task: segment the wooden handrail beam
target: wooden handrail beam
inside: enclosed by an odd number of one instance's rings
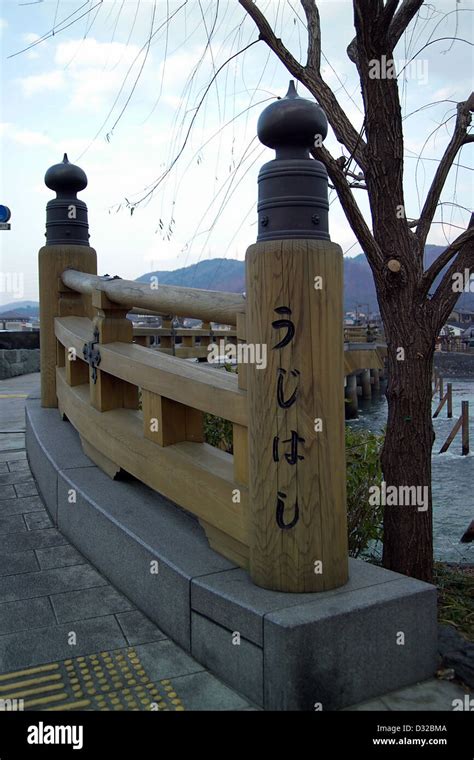
[[[111,301],[131,309],[136,307],[184,316],[226,324],[235,325],[237,313],[245,311],[245,298],[239,294],[163,285],[153,289],[149,284],[119,279],[108,279],[95,275],[91,275],[71,269],[66,269],[62,274],[62,282],[73,290],[85,294],[90,294],[97,289],[103,291]]]

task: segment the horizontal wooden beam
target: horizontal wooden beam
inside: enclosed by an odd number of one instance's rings
[[[163,447],[143,437],[143,421],[141,412],[122,408],[100,413],[89,404],[89,385],[70,387],[66,382],[64,369],[57,368],[57,386],[58,400],[62,410],[81,437],[112,462],[201,519],[240,542],[248,545],[248,491],[239,483],[240,503],[235,505],[232,498],[234,489],[232,456],[204,443],[195,443],[187,441]]]
[[[223,292],[163,285],[153,288],[151,284],[119,279],[108,279],[95,275],[90,275],[67,268],[62,274],[62,282],[73,290],[85,294],[90,294],[95,290],[102,290],[111,301],[129,308],[142,308],[187,317],[192,317],[224,324],[236,324],[236,313],[245,311],[245,299],[243,295]]]
[[[108,343],[99,346],[101,357],[100,370],[132,384],[204,412],[209,413],[246,427],[248,423],[247,396],[246,392],[238,388],[238,378],[236,374],[201,368],[179,358],[134,344],[116,343]],[[58,340],[68,348],[74,348],[78,357],[82,357],[82,350],[85,343],[91,341],[93,331],[92,322],[86,318],[67,317],[55,319],[55,333]]]
[[[133,326],[133,334],[140,336],[148,335],[151,336],[169,336],[174,335],[178,337],[209,337],[211,333],[210,329],[192,328],[177,328],[173,330],[161,327],[148,327],[139,325],[141,326]],[[228,330],[224,328],[217,328],[212,330],[212,335],[217,338],[227,338],[236,337],[237,333],[235,329]]]
[[[383,358],[384,354],[383,351],[378,348],[370,349],[346,349],[344,351],[344,373],[346,376],[363,369],[384,369],[384,364]]]

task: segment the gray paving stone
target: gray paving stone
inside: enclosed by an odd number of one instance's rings
[[[57,526],[57,486],[58,470],[62,469],[95,467],[94,463],[83,453],[77,434],[72,425],[62,419],[57,409],[42,409],[40,400],[28,399],[26,407],[26,422],[27,426],[26,435],[29,461],[41,492],[53,521]]]
[[[19,532],[26,531],[26,527],[22,514],[18,515],[14,515],[6,517],[0,517],[0,534],[6,534]]]
[[[15,499],[16,497],[16,493],[14,489],[13,485],[4,485],[0,490],[0,502],[4,500]]]
[[[6,634],[17,631],[30,630],[47,626],[56,625],[56,620],[48,597],[39,597],[33,599],[23,600],[12,602],[8,602],[0,604],[0,636]]]
[[[453,711],[453,700],[458,699],[463,699],[466,692],[458,685],[451,682],[434,679],[428,680],[382,696],[381,700],[390,711]]]
[[[240,635],[240,644],[233,644],[233,631],[217,624],[193,611],[192,616],[192,654],[201,663],[220,678],[229,683],[254,703],[263,704],[263,649],[250,642]]]
[[[18,460],[14,460],[4,464],[5,467],[7,467],[9,472],[30,472],[30,468],[29,463],[26,459],[20,459]]]
[[[126,643],[117,622],[112,615],[83,621],[76,621],[72,624],[56,625],[0,636],[0,671],[5,672],[70,658],[124,647]],[[76,634],[76,645],[69,645],[69,636],[72,631]]]
[[[14,484],[14,488],[18,498],[27,497],[33,496],[38,494],[38,492],[35,481],[31,478],[29,481],[22,483]]]
[[[374,699],[352,706],[344,708],[342,711],[366,711],[373,712],[384,711],[388,711],[389,708],[385,705],[381,699]]]
[[[10,471],[8,467],[8,463],[4,462],[0,462],[0,473],[6,473]]]
[[[25,526],[23,526],[24,533],[11,533],[2,540],[3,546],[12,552],[19,552],[31,549],[43,548],[51,546],[57,546],[67,544],[67,540],[60,532],[53,528],[36,531],[26,531]]]
[[[156,626],[139,610],[130,610],[130,611],[117,614],[115,615],[127,640],[130,645],[138,645],[161,640],[167,638],[166,634]]]
[[[44,512],[44,506],[39,496],[32,496],[30,497],[10,499],[0,502],[0,516],[5,517],[9,515],[19,514],[40,511]]]
[[[13,553],[8,553],[4,552],[0,553],[0,576],[9,576],[21,573],[38,571],[39,568],[34,551],[25,551],[27,552]]]
[[[87,560],[72,546],[68,544],[64,545],[36,550],[36,554],[40,568],[45,569],[56,568],[87,563]]]
[[[191,603],[192,609],[226,627],[240,632],[244,637],[260,646],[263,644],[263,622],[265,615],[278,610],[315,602],[315,595],[311,593],[295,594],[269,591],[254,585],[248,574],[241,568],[235,569],[193,579],[191,586]],[[403,576],[359,560],[349,559],[349,581],[344,586],[317,594],[319,599],[326,599],[384,583],[403,579]]]
[[[31,481],[32,477],[30,472],[21,471],[19,472],[11,472],[4,474],[0,474],[0,485],[13,484],[19,484],[27,481]]]
[[[78,565],[70,567],[58,568],[13,576],[0,580],[0,602],[12,601],[83,589],[95,586],[104,585],[106,582],[95,569],[88,565]]]
[[[133,605],[123,596],[110,585],[104,585],[98,587],[52,595],[51,600],[59,623],[108,615],[131,609]]]
[[[10,462],[22,460],[26,460],[27,457],[25,449],[23,445],[20,449],[11,451],[7,450],[0,450],[0,462]]]
[[[171,682],[183,704],[184,710],[195,711],[223,711],[253,709],[247,700],[236,692],[230,689],[210,673],[203,671],[198,673],[177,677],[172,677]]]
[[[152,681],[158,681],[163,679],[174,678],[183,675],[199,672],[204,670],[203,666],[184,652],[181,648],[168,639],[157,642],[135,646],[134,648],[149,677]]]
[[[8,434],[0,434],[0,452],[4,452],[5,454],[9,452],[14,452],[18,450],[23,450],[25,447],[25,437],[24,433],[12,433]],[[1,461],[9,461],[4,459]]]
[[[97,468],[79,469],[58,473],[58,520],[61,531],[70,538],[82,553],[168,635],[172,634],[175,641],[189,651],[190,647],[190,581],[193,577],[232,568],[232,563],[211,550],[197,520],[180,510],[158,494],[136,482],[113,482]],[[68,492],[73,487],[77,492],[77,500],[74,505],[68,502]],[[159,573],[151,573],[151,562],[158,562]]]
[[[49,516],[46,511],[41,512],[25,514],[24,519],[27,526],[28,530],[39,530],[47,528],[54,527]]]

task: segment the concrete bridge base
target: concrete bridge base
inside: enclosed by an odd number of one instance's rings
[[[61,420],[58,410],[41,408],[39,399],[28,399],[26,413],[28,458],[46,507],[58,528],[88,559],[165,632],[206,667],[258,705],[268,710],[333,710],[349,706],[430,677],[436,669],[437,638],[435,587],[356,560],[350,560],[350,580],[344,587],[320,594],[289,594],[267,591],[253,585],[245,572],[209,548],[204,532],[195,518],[135,480],[113,481],[84,455],[78,435],[69,423]]]

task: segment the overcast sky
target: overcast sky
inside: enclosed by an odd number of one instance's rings
[[[257,37],[255,26],[235,0],[168,0],[89,0],[4,0],[0,4],[0,26],[2,89],[2,180],[0,202],[12,208],[11,232],[0,231],[1,259],[2,285],[0,303],[37,297],[37,252],[44,240],[45,205],[53,195],[43,184],[45,169],[61,160],[64,152],[87,172],[90,186],[79,196],[88,204],[91,244],[98,251],[99,271],[132,279],[152,269],[175,269],[210,257],[244,258],[246,247],[256,239],[257,170],[274,155],[256,139],[256,120],[265,106],[288,89],[288,73],[260,42],[224,67],[196,116],[196,109],[214,69]],[[430,39],[456,37],[472,42],[473,3],[466,0],[434,0],[410,27],[396,50],[395,61],[416,58],[399,78],[405,129],[406,204],[408,217],[415,218],[452,129],[456,103],[467,98],[472,88],[472,46],[461,41],[439,40],[415,56]],[[346,0],[320,2],[325,75],[356,128],[362,125],[361,99],[355,69],[344,52],[353,35],[352,3]],[[472,144],[464,147],[451,174],[428,242],[444,245],[468,225],[469,213],[450,204],[472,207]],[[303,15],[298,0],[259,0],[259,4],[295,56],[304,61],[306,45]],[[335,197],[331,191],[330,236],[350,256],[361,252]],[[126,202],[140,200],[181,151],[192,118],[196,118],[183,152],[164,182],[131,215]],[[5,284],[23,275],[24,289],[12,293]],[[337,158],[343,152],[330,132],[326,144]],[[370,224],[370,215],[363,190],[356,195]],[[446,101],[410,116],[417,109],[440,100]],[[212,45],[206,49],[206,34],[213,29]],[[45,40],[14,56],[44,35]]]

